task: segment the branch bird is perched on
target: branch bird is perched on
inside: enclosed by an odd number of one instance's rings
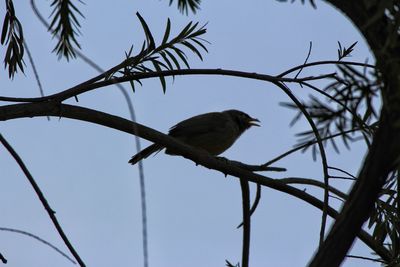
[[[241,111],[235,110],[227,110],[222,112],[214,112],[198,115],[185,120],[171,128],[168,135],[177,139],[186,144],[206,151],[213,155],[219,155],[232,146],[235,141],[239,138],[241,134],[252,126],[260,126],[256,123],[260,120],[251,117],[247,114]],[[164,148],[162,145],[157,144],[153,144],[138,153],[131,158],[129,163],[133,164]],[[177,155],[174,152],[167,148],[165,153],[171,155]]]

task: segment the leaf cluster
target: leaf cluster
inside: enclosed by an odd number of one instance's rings
[[[8,69],[9,77],[13,78],[15,73],[18,71],[18,67],[24,73],[24,63],[23,59],[24,53],[24,39],[22,26],[20,22],[16,16],[14,6],[12,0],[5,0],[6,8],[6,12],[3,23],[1,35],[1,45],[7,45],[7,48],[4,59],[5,69],[8,65]]]
[[[71,0],[54,0],[51,4],[53,8],[52,12],[50,16],[52,20],[49,26],[49,29],[54,37],[58,37],[58,41],[53,51],[60,57],[58,58],[64,57],[68,60],[76,57],[74,45],[75,46],[80,49],[80,45],[75,37],[80,33],[79,29],[81,26],[78,19],[78,15],[84,18],[83,14],[80,11],[72,2]]]
[[[375,129],[375,126],[369,126],[378,116],[375,107],[374,102],[378,95],[378,91],[381,85],[378,80],[376,74],[369,74],[354,67],[349,65],[337,65],[338,71],[337,75],[331,78],[332,82],[322,89],[317,91],[326,99],[322,99],[314,95],[310,95],[309,100],[302,104],[316,124],[319,133],[325,145],[329,142],[337,152],[340,152],[334,138],[326,138],[337,133],[342,133],[341,138],[346,148],[350,148],[350,143],[359,139],[354,137],[354,132],[350,133],[349,130],[358,130],[367,144],[370,144],[370,139]],[[311,147],[315,159],[318,149],[315,145],[315,133],[311,130],[307,130],[296,135],[300,138],[298,141],[300,145],[311,144],[304,147],[303,152]],[[298,112],[292,121],[291,125],[295,124],[301,117],[302,113],[297,106],[291,103],[283,103],[284,106],[298,110]],[[347,53],[345,48],[341,53],[344,55]]]
[[[189,9],[194,13],[196,13],[200,8],[200,6],[201,0],[177,0],[178,4],[177,3],[178,9],[181,13],[189,14],[188,13]],[[175,0],[170,0],[168,5],[172,5],[172,4],[174,1]]]
[[[392,172],[387,180],[387,182],[381,192],[378,200],[376,201],[374,209],[370,216],[368,224],[368,228],[373,229],[372,235],[375,241],[380,245],[387,247],[393,256],[392,260],[387,266],[398,266],[400,263],[400,220],[399,216],[400,210],[400,201],[398,193],[398,172]]]
[[[159,72],[165,70],[181,69],[183,65],[188,68],[190,68],[187,56],[183,48],[197,55],[202,60],[204,59],[200,51],[202,49],[207,52],[208,51],[205,45],[206,41],[200,37],[206,33],[205,25],[200,27],[198,23],[189,22],[175,37],[170,38],[171,30],[171,24],[170,19],[168,19],[164,35],[160,45],[156,46],[154,38],[147,24],[138,12],[137,14],[146,37],[146,41],[144,41],[140,51],[136,56],[132,57],[133,46],[126,54],[127,59],[125,61],[123,70],[119,72],[126,76],[140,73],[155,72]],[[164,75],[159,77],[164,93],[166,90],[166,83]],[[134,83],[131,81],[131,85],[134,91]]]
[[[342,46],[340,42],[338,42],[338,46],[339,46],[337,53],[338,51],[338,59],[339,61],[346,57],[351,56],[349,55],[353,52],[355,45],[358,43],[356,42],[355,42],[347,48],[343,46]]]

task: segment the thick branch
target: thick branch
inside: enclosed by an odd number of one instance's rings
[[[180,153],[184,157],[192,160],[201,165],[239,178],[244,176],[249,181],[286,193],[302,200],[317,208],[322,210],[324,206],[323,202],[301,190],[287,185],[277,180],[248,171],[231,164],[225,160],[219,160],[209,154],[203,153],[184,144],[167,135],[161,133],[140,124],[115,116],[105,113],[81,107],[50,102],[40,103],[19,104],[4,106],[0,107],[0,121],[21,118],[43,116],[58,116],[90,122],[111,128],[131,134],[137,134],[141,137],[169,148]],[[375,243],[371,237],[365,232],[361,231],[359,234],[360,239],[385,260],[389,260],[391,256],[389,252],[383,247]],[[328,207],[328,215],[332,217],[337,217],[337,212],[333,208]]]
[[[381,75],[380,79],[384,84],[381,89],[383,105],[379,127],[374,138],[373,143],[363,164],[358,178],[349,195],[349,199],[344,205],[340,214],[329,233],[325,241],[312,260],[309,266],[320,266],[335,267],[340,265],[354,241],[363,224],[367,219],[371,211],[388,174],[398,163],[398,156],[400,152],[399,136],[400,132],[400,38],[396,28],[391,27],[390,18],[384,13],[385,9],[381,6],[386,2],[377,0],[365,1],[355,1],[327,0],[346,14],[358,28],[364,36],[376,58],[377,66]],[[394,33],[396,37],[390,44],[386,43]]]

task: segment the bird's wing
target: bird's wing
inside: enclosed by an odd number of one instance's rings
[[[222,130],[226,127],[226,123],[231,119],[225,113],[217,112],[212,112],[204,114],[195,116],[191,118],[185,120],[172,127],[169,132],[169,135],[176,137],[196,135],[199,135],[211,132],[212,131],[217,131]]]

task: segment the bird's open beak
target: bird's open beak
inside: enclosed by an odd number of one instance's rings
[[[257,124],[261,122],[259,120],[255,118],[252,118],[248,121],[249,125],[254,126],[261,127],[259,126],[261,125]]]

